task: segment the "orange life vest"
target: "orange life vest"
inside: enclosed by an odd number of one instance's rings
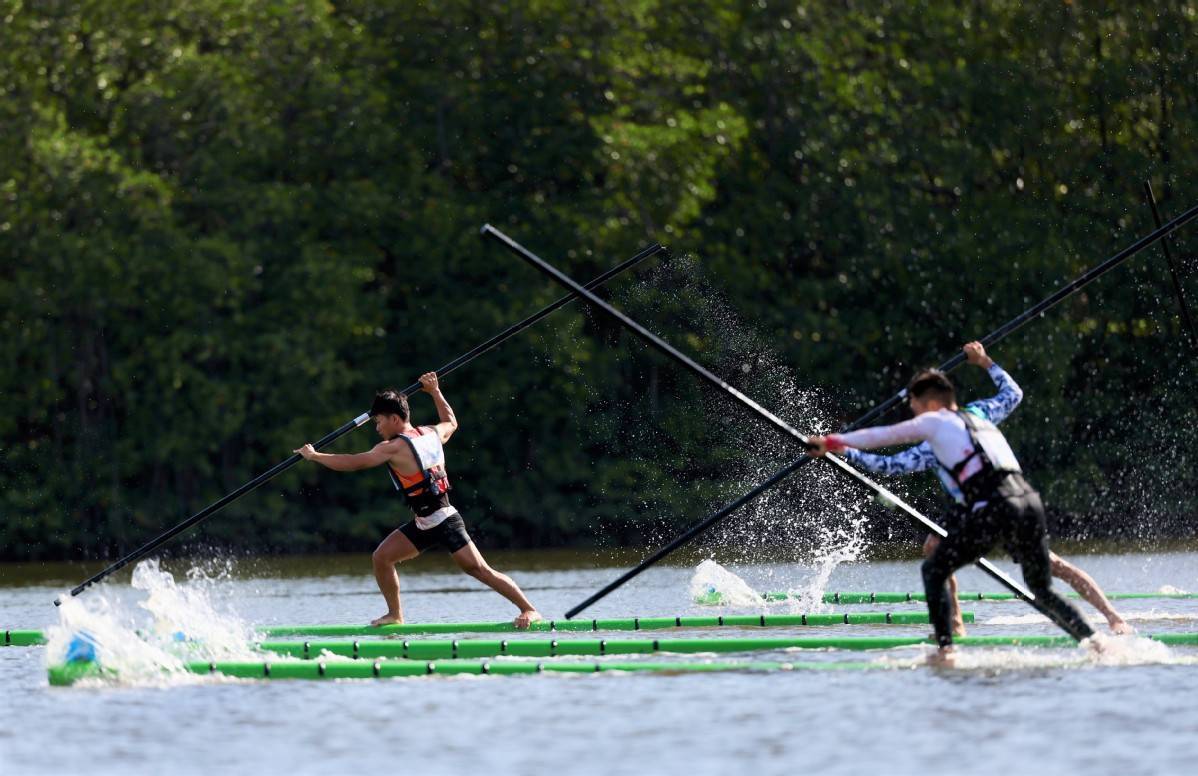
[[[434,428],[416,427],[399,435],[409,446],[421,471],[413,474],[401,474],[389,463],[387,469],[394,485],[403,495],[407,503],[417,516],[424,517],[438,510],[449,506],[448,493],[450,486],[445,465],[445,456],[439,435]]]

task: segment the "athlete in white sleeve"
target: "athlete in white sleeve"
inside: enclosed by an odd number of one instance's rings
[[[928,609],[939,647],[938,659],[950,663],[953,644],[950,597],[947,582],[957,569],[976,560],[1000,542],[1020,565],[1026,582],[1039,607],[1072,636],[1081,641],[1094,633],[1079,611],[1052,590],[1045,512],[1039,495],[1024,478],[1020,465],[1005,438],[993,423],[958,408],[954,388],[947,376],[937,370],[924,370],[915,375],[908,387],[908,402],[916,418],[894,425],[864,429],[843,434],[808,438],[817,456],[851,447],[872,448],[927,442],[938,463],[960,489],[966,503],[960,526],[945,537],[922,567]]]
[[[925,441],[893,455],[885,456],[861,451],[854,448],[846,448],[843,453],[844,459],[861,470],[888,475],[902,475],[933,469],[943,488],[955,504],[942,516],[940,525],[951,532],[959,524],[965,502],[962,492],[948,472],[939,465],[930,445]],[[1022,401],[1023,391],[1007,372],[989,357],[981,343],[975,341],[962,346],[969,363],[986,370],[998,390],[994,396],[971,402],[965,406],[964,411],[974,414],[997,425],[1004,421]],[[1133,630],[1114,608],[1094,579],[1081,568],[1050,552],[1050,565],[1052,575],[1068,584],[1105,617],[1112,632],[1120,635]],[[954,574],[949,581],[954,636],[965,635],[956,579]],[[935,533],[928,535],[924,545],[924,556],[931,556],[941,538]]]

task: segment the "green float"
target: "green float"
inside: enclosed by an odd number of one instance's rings
[[[816,614],[644,617],[574,620],[551,620],[535,622],[529,629],[517,629],[510,621],[486,622],[413,623],[378,627],[355,624],[270,626],[259,628],[258,632],[267,637],[312,635],[329,637],[386,636],[470,633],[587,632],[614,630],[662,630],[666,629],[827,626],[843,625],[928,624],[926,612],[860,612],[856,613],[824,613]],[[42,632],[35,630],[12,630],[4,632],[3,646],[30,646],[46,643]],[[973,614],[966,611],[963,615],[965,622],[973,622]]]
[[[328,655],[361,659],[390,658],[430,660],[507,656],[518,657],[594,656],[663,653],[683,654],[745,652],[806,647],[810,640],[802,638],[767,637],[760,638],[632,639],[548,639],[478,640],[464,639],[424,640],[298,641],[265,642],[259,646],[264,650],[303,659],[312,659]],[[816,639],[821,645],[828,640]]]
[[[925,624],[929,622],[926,612],[862,612],[858,613],[836,613],[771,615],[767,614],[710,616],[636,617],[600,619],[548,620],[536,622],[527,630],[516,629],[510,621],[487,623],[436,623],[389,625],[378,627],[350,624],[340,625],[274,626],[259,629],[264,636],[388,636],[449,633],[589,632],[614,630],[629,631],[729,627],[787,627],[812,626],[910,624]],[[973,613],[965,613],[967,623],[972,621]]]
[[[884,604],[918,602],[926,602],[925,593],[905,592],[832,592],[823,594],[822,599],[825,604]],[[1108,593],[1107,598],[1113,600],[1144,599],[1198,599],[1198,593],[1180,593],[1126,592],[1122,593]],[[1012,601],[1018,599],[1014,594],[1005,592],[958,592],[958,601]],[[717,591],[709,591],[694,597],[695,603],[702,605],[720,605],[725,602],[723,595]],[[764,601],[798,600],[802,598],[802,594],[783,592],[765,592],[760,594]],[[1081,598],[1076,592],[1071,592],[1066,596],[1076,599]]]
[[[33,646],[46,643],[42,632],[37,630],[4,630],[3,646]]]
[[[681,654],[746,652],[798,649],[880,650],[931,644],[931,637],[909,636],[829,637],[800,637],[621,639],[405,640],[299,641],[265,642],[259,646],[264,650],[303,659],[313,659],[328,655],[361,659],[392,658],[432,660],[506,656],[521,657],[592,656],[667,653]],[[1025,647],[1071,647],[1077,644],[1071,637],[1062,635],[965,636],[954,640],[959,645],[981,647],[1020,646]],[[1147,637],[1168,645],[1198,645],[1198,633],[1162,633]]]
[[[884,670],[897,668],[883,663],[835,661],[795,662],[760,661],[756,662],[736,662],[678,663],[639,661],[633,662],[557,662],[448,660],[443,661],[391,660],[369,661],[248,662],[194,662],[186,664],[186,670],[195,674],[215,674],[247,679],[295,679],[318,680],[387,678],[427,676],[480,675],[523,675],[545,673],[587,674],[609,672],[647,672],[665,674],[682,674],[739,671],[787,671]],[[82,679],[116,675],[93,662],[78,662],[48,668],[49,683],[54,686],[68,686]]]

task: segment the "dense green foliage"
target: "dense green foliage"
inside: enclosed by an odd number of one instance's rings
[[[1198,164],[1198,64],[1193,47],[1198,5],[1169,2],[778,2],[479,0],[430,3],[291,0],[164,0],[136,3],[1,0],[0,44],[0,558],[108,556],[132,548],[367,408],[376,387],[405,385],[563,293],[478,233],[490,221],[579,278],[592,277],[654,239],[672,245],[674,261],[613,282],[606,293],[636,317],[807,430],[827,430],[895,391],[914,365],[939,361],[1151,228],[1140,185],[1151,178],[1167,214],[1198,201],[1188,173]],[[463,427],[449,449],[457,503],[489,544],[635,543],[693,521],[797,455],[788,444],[604,321],[569,308],[445,380]],[[1009,432],[1069,533],[1191,531],[1196,510],[1194,374],[1161,254],[1153,248],[994,350],[1029,392]],[[277,550],[370,549],[404,514],[381,472],[340,475],[303,463],[209,521],[191,540]],[[816,505],[802,488],[828,472],[804,472],[747,523],[759,543],[782,514],[799,526],[817,523],[829,501],[865,501],[850,485]],[[344,452],[374,443],[368,426],[334,446]],[[416,420],[432,420],[431,401],[415,396]],[[989,389],[984,380],[962,374],[967,395]]]

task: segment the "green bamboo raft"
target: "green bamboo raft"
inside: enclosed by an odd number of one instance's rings
[[[861,612],[782,615],[747,615],[648,617],[578,620],[550,620],[535,622],[528,630],[517,630],[510,621],[494,622],[461,622],[390,625],[378,627],[354,624],[274,626],[260,627],[257,631],[267,637],[312,635],[329,637],[388,636],[471,633],[584,632],[612,630],[654,630],[729,627],[781,627],[902,624],[921,625],[928,624],[927,612]],[[31,646],[46,643],[42,632],[37,630],[5,630],[2,646]],[[966,622],[973,622],[973,614],[967,612],[962,614]]]
[[[645,672],[672,674],[742,671],[762,672],[773,671],[885,670],[904,667],[880,663],[839,661],[788,662],[767,661],[745,662],[693,662],[679,663],[640,661],[610,662],[556,662],[447,660],[438,662],[410,660],[376,660],[372,662],[361,661],[253,662],[190,662],[185,665],[186,670],[195,674],[214,674],[247,679],[296,679],[319,680],[387,678],[439,675],[521,675],[547,673],[585,674],[607,672]],[[67,686],[85,678],[100,678],[114,673],[91,661],[82,661],[48,668],[49,683],[53,686]]]
[[[553,672],[587,673],[607,671],[651,671],[672,673],[743,670],[827,670],[896,667],[885,663],[836,661],[796,662],[583,662],[473,661],[465,658],[506,656],[517,657],[544,657],[657,653],[691,654],[803,649],[882,650],[931,644],[929,637],[770,637],[739,639],[544,640],[461,640],[329,642],[284,642],[263,644],[262,648],[308,660],[273,662],[186,662],[186,670],[201,674],[214,673],[245,678],[294,679],[377,678],[442,674],[511,674]],[[1011,635],[958,638],[955,643],[963,647],[1021,647],[1072,648],[1076,643],[1071,637],[1053,635]],[[51,685],[68,685],[80,679],[116,674],[93,660],[80,660],[48,668]],[[1150,634],[1147,638],[1173,646],[1198,646],[1198,632]],[[322,660],[325,653],[359,660]]]
[[[876,650],[900,648],[932,643],[930,637],[912,636],[824,637],[805,637],[618,639],[414,640],[296,641],[264,642],[260,646],[263,650],[304,659],[314,659],[326,654],[361,659],[390,658],[415,659],[451,659],[505,656],[524,657],[589,656],[665,653],[683,654],[764,651],[791,649],[856,650]],[[1026,647],[1073,647],[1076,643],[1071,637],[1063,635],[1000,635],[964,637],[953,640],[958,645],[981,647],[1017,646]],[[1147,637],[1168,645],[1198,645],[1198,632],[1153,634]]]
[[[832,592],[822,594],[823,603],[834,604],[880,604],[918,602],[926,602],[925,593],[905,592]],[[1106,594],[1108,599],[1115,600],[1144,599],[1198,599],[1198,593],[1118,592]],[[1013,593],[1001,592],[958,592],[958,601],[1012,601],[1018,599]],[[702,605],[719,605],[723,603],[723,595],[718,591],[709,589],[706,593],[700,594],[694,598],[695,603]],[[785,592],[764,592],[759,594],[763,600],[772,602],[801,599],[802,595]],[[1077,600],[1080,596],[1075,592],[1071,592],[1066,595]]]

